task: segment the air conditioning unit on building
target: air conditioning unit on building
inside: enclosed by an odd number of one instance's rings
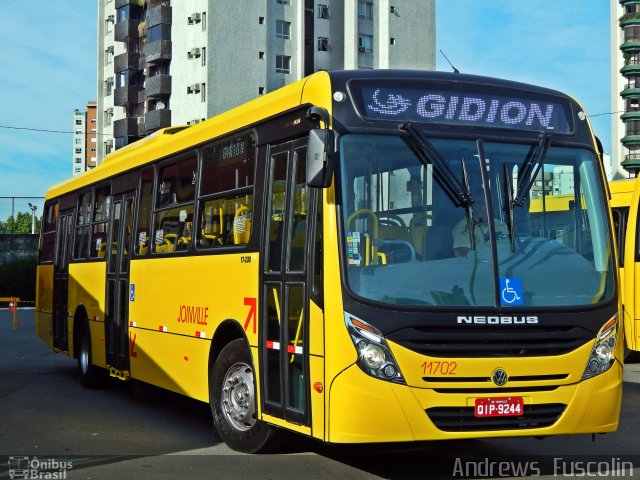
[[[365,52],[365,47],[361,46],[359,46],[358,49],[359,52]]]
[[[106,146],[109,147],[113,147],[113,141],[114,140],[110,139],[106,141]]]
[[[113,109],[112,107],[108,107],[106,111],[108,115],[113,115]]]
[[[200,48],[196,47],[190,50],[190,53],[191,57],[199,57],[200,55]]]
[[[189,87],[191,91],[191,93],[199,93],[200,91],[200,84],[194,84]]]
[[[194,12],[189,18],[193,23],[197,23],[201,21],[201,14],[197,12]]]

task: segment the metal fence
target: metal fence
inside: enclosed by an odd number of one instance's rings
[[[39,227],[43,212],[44,197],[34,196],[29,197],[15,196],[10,197],[0,197],[0,234],[30,233],[39,234]]]

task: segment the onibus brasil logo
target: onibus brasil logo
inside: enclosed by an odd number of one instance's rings
[[[18,456],[10,456],[8,461],[9,471],[9,477],[11,480],[44,479],[67,479],[67,470],[71,470],[73,466],[71,461],[63,461],[50,458],[44,459],[38,459],[38,457]]]

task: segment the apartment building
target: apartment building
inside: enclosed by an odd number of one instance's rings
[[[86,106],[86,110],[75,109],[73,114],[72,161],[72,174],[76,175],[94,167],[97,165],[97,147],[98,143],[97,136],[97,120],[96,116],[97,102],[88,102]]]
[[[98,123],[99,140],[97,146],[98,163],[108,153],[165,127],[197,123],[319,70],[371,68],[435,69],[435,0],[98,0]]]
[[[612,154],[613,174],[615,178],[636,176],[640,167],[640,4],[633,0],[611,0],[611,51],[612,65],[611,74],[612,96],[611,100],[612,112],[622,112],[612,115]]]

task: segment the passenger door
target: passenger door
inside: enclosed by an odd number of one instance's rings
[[[54,263],[53,292],[52,326],[53,340],[53,347],[62,351],[68,351],[68,318],[69,314],[68,309],[68,270],[73,242],[73,210],[68,210],[61,213],[58,218],[56,245]]]
[[[300,140],[271,147],[268,165],[268,187],[266,211],[265,252],[262,256],[262,276],[259,349],[261,362],[261,395],[263,412],[301,425],[310,425],[309,392],[309,365],[308,334],[309,314],[308,257],[311,250],[308,232],[309,218],[309,189],[306,184],[306,140]]]
[[[110,219],[110,224],[106,258],[107,265],[106,274],[105,333],[106,339],[106,365],[125,371],[129,371],[128,316],[130,295],[129,272],[129,266],[132,247],[131,242],[134,217],[135,191],[114,196]]]

